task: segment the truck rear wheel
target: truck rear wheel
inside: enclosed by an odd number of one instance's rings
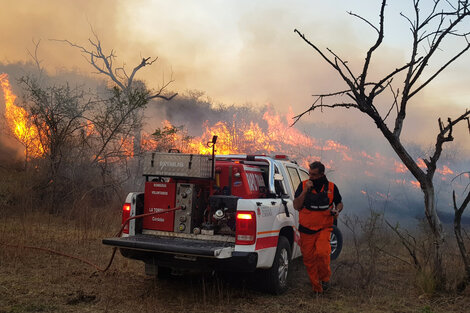
[[[266,291],[275,294],[279,294],[284,293],[287,289],[290,278],[289,273],[290,275],[291,249],[290,243],[287,238],[283,236],[280,236],[278,242],[274,260],[271,268],[267,270],[263,270],[259,273],[263,276],[260,282]]]

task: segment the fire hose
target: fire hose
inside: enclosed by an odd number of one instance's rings
[[[102,272],[106,272],[111,266],[115,256],[118,247],[114,247],[111,257],[106,267],[102,268],[95,264],[83,258],[71,255],[58,251],[46,248],[24,245],[17,245],[2,243],[0,245],[13,248],[21,248],[25,249],[38,250],[65,257],[80,261],[95,268],[98,271]],[[120,229],[116,234],[115,237],[120,237],[124,229],[130,221],[136,219],[154,215],[161,214],[174,211],[182,209],[180,207],[176,207],[170,209],[164,210],[157,212],[147,213],[129,217],[125,220]]]

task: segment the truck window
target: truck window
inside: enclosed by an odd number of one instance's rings
[[[287,170],[289,175],[292,190],[292,194],[294,194],[301,181],[299,174],[296,168],[287,166]]]
[[[286,191],[284,181],[275,181],[275,187],[276,195],[278,196],[282,196],[286,195]],[[279,169],[276,164],[274,172],[276,173],[280,173]]]
[[[309,178],[308,172],[304,171],[306,170],[300,169],[299,170],[301,181],[308,180]]]

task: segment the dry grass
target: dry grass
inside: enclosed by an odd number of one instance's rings
[[[224,279],[208,275],[188,275],[162,281],[145,276],[142,262],[127,260],[118,254],[110,270],[105,273],[96,272],[93,268],[74,260],[33,250],[1,247],[0,258],[0,312],[218,312],[433,312],[467,312],[470,305],[469,295],[449,294],[428,295],[420,286],[419,280],[412,267],[382,253],[375,261],[375,276],[367,286],[362,288],[358,282],[361,278],[356,270],[353,249],[347,244],[343,253],[333,265],[332,288],[326,295],[318,296],[312,294],[301,260],[295,260],[292,269],[292,282],[290,290],[285,295],[277,296],[267,295],[253,287],[248,276]],[[65,218],[38,212],[28,212],[9,214],[2,213],[0,224],[0,242],[45,247],[85,258],[103,267],[109,259],[112,249],[101,244],[101,239],[112,235],[117,229],[120,221],[119,210],[98,211],[83,207],[80,214],[71,212]]]

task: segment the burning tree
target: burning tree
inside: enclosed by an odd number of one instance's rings
[[[296,33],[330,65],[347,85],[346,89],[317,95],[316,100],[307,110],[295,117],[295,123],[307,113],[318,109],[329,108],[352,108],[357,109],[371,118],[404,164],[417,180],[424,194],[424,203],[426,219],[432,231],[435,245],[433,269],[438,286],[442,287],[445,280],[441,248],[444,238],[442,226],[437,214],[433,181],[437,163],[441,155],[444,143],[453,141],[453,129],[459,123],[469,119],[470,114],[468,110],[457,117],[448,119],[444,123],[439,117],[439,130],[437,134],[434,151],[424,161],[425,169],[420,168],[416,159],[415,161],[401,140],[402,129],[410,100],[426,87],[440,74],[460,57],[467,52],[470,47],[466,32],[459,31],[459,27],[464,27],[470,13],[470,1],[448,1],[434,0],[430,11],[426,13],[419,0],[413,0],[413,16],[401,15],[410,24],[412,44],[408,62],[399,66],[377,81],[369,81],[368,77],[374,55],[384,40],[386,0],[382,0],[378,26],[363,17],[351,12],[349,14],[368,24],[377,33],[377,39],[367,51],[365,60],[359,73],[355,73],[347,61],[329,48],[326,53],[295,28]],[[463,40],[463,45],[454,55],[448,54],[445,62],[433,72],[429,73],[429,64],[436,59],[437,52],[443,49],[443,42],[450,37]],[[383,101],[377,97],[388,91],[392,97],[387,107],[383,109]],[[404,76],[403,85],[398,89],[392,83],[395,77],[399,80]],[[387,118],[395,117],[392,122],[387,122]],[[346,95],[347,101],[340,99]]]
[[[25,160],[26,164],[32,158],[44,155],[44,147],[40,141],[37,127],[33,124],[27,111],[23,108],[15,105],[16,95],[12,92],[10,83],[6,74],[0,74],[0,85],[3,92],[3,96],[5,104],[5,111],[6,123],[13,134],[15,139],[25,147]]]
[[[169,121],[165,120],[162,128],[157,128],[152,135],[153,139],[146,142],[152,142],[155,144],[153,146],[149,146],[146,150],[152,150],[162,152],[166,152],[172,149],[176,149],[179,151],[184,151],[185,149],[193,138],[194,137],[189,136],[187,130],[182,126],[176,126],[172,125]]]
[[[72,88],[68,85],[43,87],[36,80],[29,77],[24,77],[20,79],[20,83],[25,91],[24,107],[27,108],[29,117],[31,122],[34,126],[35,132],[28,134],[40,142],[36,143],[42,151],[42,157],[48,158],[49,164],[49,173],[51,181],[56,176],[65,157],[71,157],[67,150],[74,150],[77,145],[76,141],[78,132],[84,127],[83,118],[84,112],[88,111],[92,103],[92,99],[86,99],[83,91],[79,88]]]

